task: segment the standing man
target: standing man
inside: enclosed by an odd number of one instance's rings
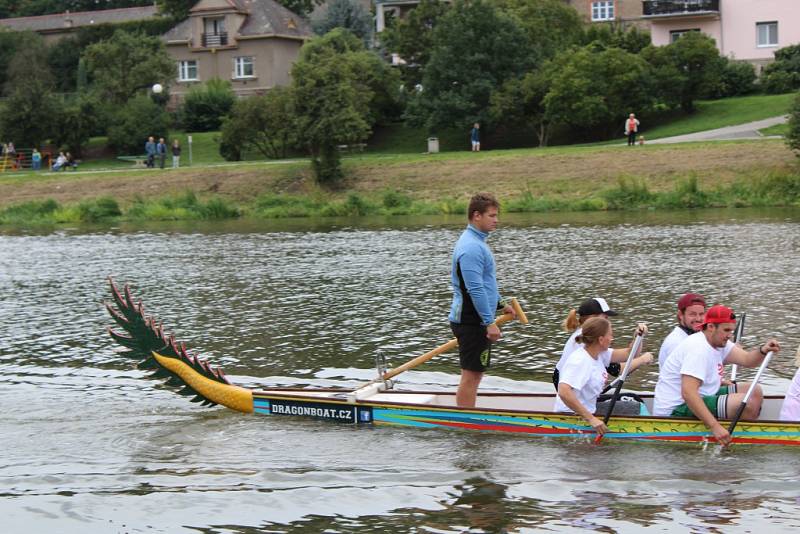
[[[147,159],[146,166],[149,168],[153,168],[154,166],[156,151],[156,144],[153,136],[149,136],[147,141],[145,145],[145,152]]]
[[[678,300],[678,313],[677,311],[678,324],[664,340],[661,346],[658,357],[658,362],[660,366],[664,364],[669,355],[682,341],[702,328],[706,304],[703,296],[695,293],[686,293]]]
[[[628,137],[628,146],[634,146],[636,142],[636,136],[640,122],[636,119],[635,114],[631,113],[625,123],[625,133]]]
[[[165,162],[167,150],[164,137],[161,137],[156,147],[156,151],[158,156],[160,169],[165,169]]]
[[[476,152],[480,151],[480,124],[476,122],[471,130],[470,136],[471,138],[471,143],[472,151]]]
[[[748,351],[730,341],[735,328],[736,318],[732,309],[722,305],[713,305],[705,314],[702,325],[702,330],[689,336],[675,348],[660,368],[659,378],[655,389],[654,416],[695,417],[703,422],[721,445],[726,446],[732,440],[728,430],[719,423],[718,419],[731,417],[735,414],[745,395],[737,390],[748,391],[750,383],[721,386],[725,364],[732,363],[747,367],[758,367],[769,352],[778,352],[781,348],[775,339],[769,339],[760,346]],[[742,415],[742,420],[756,420],[760,412],[763,396],[760,386],[756,386]]]
[[[501,331],[494,323],[495,312],[500,309],[515,316],[513,308],[502,303],[497,284],[494,258],[486,242],[489,233],[497,228],[499,204],[494,195],[487,193],[478,193],[471,198],[467,211],[469,224],[461,235],[454,248],[451,267],[451,281],[454,293],[449,319],[453,333],[458,341],[461,371],[461,376],[456,398],[458,407],[475,407],[478,387],[485,371],[490,365],[491,343],[500,339]]]

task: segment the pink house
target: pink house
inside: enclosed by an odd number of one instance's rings
[[[800,43],[800,0],[643,0],[643,18],[650,21],[653,45],[668,45],[685,32],[700,31],[714,38],[721,53],[733,59],[745,60],[762,67],[773,60],[775,50],[787,46]]]

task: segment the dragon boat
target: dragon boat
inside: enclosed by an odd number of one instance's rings
[[[109,279],[113,303],[107,302],[106,307],[121,331],[107,329],[112,338],[123,347],[121,353],[138,362],[138,368],[153,371],[151,377],[165,380],[167,386],[205,406],[221,405],[246,414],[303,417],[355,425],[380,425],[508,433],[534,437],[593,438],[596,433],[579,416],[552,411],[556,394],[479,392],[476,408],[466,409],[456,406],[455,392],[395,391],[388,372],[379,371],[379,378],[365,387],[352,389],[330,388],[284,388],[250,389],[234,385],[220,369],[212,367],[208,362],[188,353],[184,344],[176,342],[174,336],[165,334],[163,327],[154,317],[145,315],[142,301],[136,302],[126,284],[120,292],[113,280]],[[642,404],[641,415],[614,415],[609,422],[605,440],[699,443],[713,442],[714,438],[701,422],[688,418],[650,416],[654,395],[647,393],[636,393]],[[739,421],[731,441],[735,444],[800,446],[800,422],[787,422],[777,420],[784,396],[765,396],[759,421]],[[454,340],[440,348],[438,354],[457,346]]]

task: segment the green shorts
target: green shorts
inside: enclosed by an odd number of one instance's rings
[[[727,408],[727,398],[728,394],[737,392],[736,384],[729,386],[722,386],[715,395],[702,396],[702,400],[711,413],[718,419],[728,419]],[[675,408],[670,416],[697,418],[693,412],[689,408],[685,402]]]

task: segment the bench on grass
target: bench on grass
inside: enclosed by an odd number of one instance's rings
[[[367,145],[364,143],[356,143],[354,144],[343,144],[337,146],[338,150],[343,153],[350,153],[363,152]]]
[[[123,161],[132,162],[134,168],[147,168],[147,164],[148,156],[146,155],[139,156],[118,156],[117,159]]]

